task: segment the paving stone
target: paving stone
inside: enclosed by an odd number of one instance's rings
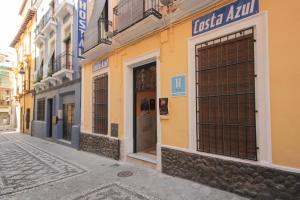
[[[151,197],[147,197],[143,195],[142,195],[131,189],[126,188],[117,184],[111,184],[96,189],[92,191],[78,197],[74,198],[74,200],[99,200],[103,199],[108,200],[148,200],[152,199],[154,200],[155,199]]]
[[[16,133],[6,134],[0,133],[0,153],[0,200],[79,200],[83,199],[108,200],[150,200],[154,199],[161,200],[238,200],[246,199],[237,195],[193,182],[163,174],[155,170],[140,168],[124,162],[118,161],[75,149],[45,140]],[[118,172],[132,171],[132,176],[123,177],[119,177]]]
[[[74,176],[79,175],[87,171],[73,164],[67,162],[59,158],[33,146],[23,142],[15,141],[16,142],[4,143],[0,144],[0,196],[2,196],[18,192],[39,186],[50,182],[59,181]]]

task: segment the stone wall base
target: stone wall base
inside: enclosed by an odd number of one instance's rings
[[[254,199],[265,199],[300,200],[300,174],[264,167],[244,163],[225,160],[199,155],[163,147],[162,150],[162,171],[168,175],[175,176],[190,180],[204,184]]]
[[[120,159],[120,144],[119,139],[110,138],[105,136],[92,134],[82,133],[80,135],[80,150],[81,150],[97,154],[103,156],[118,160]]]

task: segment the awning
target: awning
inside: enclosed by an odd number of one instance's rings
[[[90,20],[88,23],[87,28],[84,34],[84,48],[88,47],[92,45],[93,41],[98,41],[98,21],[101,15],[105,5],[106,1],[107,0],[95,0],[94,7],[93,5],[93,10],[91,15]]]

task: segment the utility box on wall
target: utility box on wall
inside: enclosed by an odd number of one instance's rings
[[[111,136],[114,137],[118,138],[118,124],[116,123],[111,123]]]

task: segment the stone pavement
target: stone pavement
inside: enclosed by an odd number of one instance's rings
[[[125,163],[119,162],[101,157],[96,155],[80,151],[44,140],[16,133],[0,133],[0,200],[8,199],[33,200],[37,199],[44,200],[113,200],[200,200],[232,200],[245,199],[236,195],[185,180],[168,176],[154,170],[141,168]]]

